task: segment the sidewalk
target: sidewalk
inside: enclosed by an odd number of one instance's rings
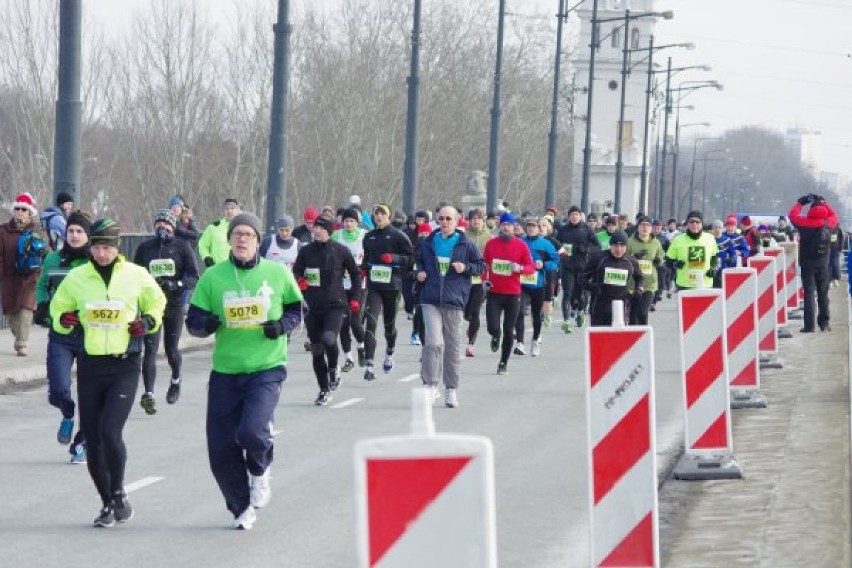
[[[46,353],[48,330],[43,327],[34,325],[29,339],[29,357],[17,357],[14,348],[14,339],[10,330],[6,329],[0,330],[0,395],[46,383]],[[184,330],[179,345],[182,352],[207,348],[212,345],[212,338],[199,339],[191,336]],[[164,352],[161,346],[159,356],[165,357]],[[77,373],[75,367],[73,373]]]
[[[849,331],[845,282],[830,291],[831,333],[798,334],[802,320],[792,320],[789,326],[795,337],[782,340],[780,353],[785,365],[783,370],[761,370],[761,392],[769,399],[769,408],[733,410],[734,454],[744,471],[743,480],[691,481],[667,480],[659,492],[661,564],[674,567],[753,566],[780,568],[851,566],[850,541],[850,464]]]

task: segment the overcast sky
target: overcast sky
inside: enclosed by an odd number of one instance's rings
[[[690,95],[689,102],[697,109],[681,116],[682,122],[711,122],[713,127],[699,135],[711,136],[731,128],[749,124],[759,124],[781,131],[797,126],[822,131],[821,169],[852,174],[852,61],[852,41],[849,22],[852,17],[852,0],[657,0],[657,10],[674,10],[674,20],[660,22],[656,30],[657,44],[691,41],[697,45],[694,51],[674,50],[658,53],[659,60],[671,54],[674,66],[705,64],[714,67],[711,73],[680,74],[678,80],[715,79],[724,84],[724,92],[706,89]],[[83,0],[87,15],[113,29],[126,23],[133,9],[144,9],[148,0]],[[507,0],[507,11],[555,15],[559,0]],[[199,5],[205,7],[214,21],[225,22],[233,0],[199,0]],[[342,0],[290,0],[294,11],[308,4],[330,6]],[[496,16],[498,0],[474,0],[494,2]],[[273,7],[277,0],[268,0]]]

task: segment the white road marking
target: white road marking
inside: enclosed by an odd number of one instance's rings
[[[399,379],[398,381],[401,382],[411,382],[420,377],[420,373],[416,373],[414,374],[408,375]]]
[[[356,404],[365,400],[364,398],[352,398],[347,400],[346,400],[336,404],[332,405],[331,408],[344,408]]]
[[[130,493],[136,490],[141,489],[147,486],[158,482],[163,480],[163,477],[146,477],[138,481],[133,482],[129,484],[125,485],[125,489],[126,493]]]

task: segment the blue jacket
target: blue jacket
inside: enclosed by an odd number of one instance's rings
[[[458,273],[450,265],[446,270],[445,275],[441,275],[434,243],[434,238],[439,238],[440,231],[435,231],[420,243],[416,252],[416,263],[418,272],[422,271],[426,273],[426,280],[420,284],[421,288],[420,300],[422,304],[427,304],[436,306],[461,310],[465,308],[469,296],[471,285],[471,277],[481,275],[485,269],[485,264],[477,247],[461,233],[453,250],[449,263],[462,262],[466,264],[465,272]]]
[[[716,238],[718,250],[719,267],[735,267],[737,256],[741,256],[743,260],[743,266],[746,265],[745,259],[749,256],[749,246],[744,237],[740,234],[736,234],[732,235],[726,232]]]
[[[522,280],[522,286],[525,288],[532,288],[534,289],[543,287],[545,283],[545,273],[548,271],[554,271],[558,269],[559,265],[559,258],[556,250],[552,243],[545,238],[538,236],[534,240],[525,235],[522,239],[530,249],[533,261],[543,261],[543,268],[536,271],[537,276],[536,280],[536,284],[527,284]]]

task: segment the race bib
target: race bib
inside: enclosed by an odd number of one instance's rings
[[[388,266],[375,265],[370,268],[370,278],[372,282],[379,283],[389,284],[391,281],[392,272],[392,268]]]
[[[239,328],[246,329],[259,328],[262,323],[266,320],[266,310],[260,297],[245,297],[241,298],[225,299],[223,302],[226,324],[230,328]]]
[[[653,265],[652,261],[648,260],[638,260],[638,265],[639,263],[640,270],[643,275],[653,275]]]
[[[570,257],[573,253],[573,244],[563,244],[562,247],[563,251],[565,251],[565,256],[566,256]]]
[[[837,236],[836,234],[832,234],[830,237],[830,242],[835,243],[837,242]]]
[[[450,257],[437,257],[439,272],[442,276],[445,276],[449,268],[450,261]]]
[[[110,301],[96,301],[86,303],[85,308],[86,318],[89,327],[101,329],[120,329],[126,325],[126,318],[122,316],[125,306],[124,301],[116,300]]]
[[[491,267],[491,271],[495,274],[503,276],[510,276],[512,273],[512,263],[509,261],[496,259],[492,261]]]
[[[691,246],[687,248],[687,266],[704,266],[706,258],[706,251],[705,247],[701,246]]]
[[[695,287],[699,287],[702,285],[704,276],[704,271],[700,270],[687,270],[687,281],[690,286]]]
[[[481,275],[474,275],[476,276],[471,276],[470,281],[472,285],[481,284],[482,280]]]
[[[309,287],[318,287],[321,285],[320,272],[320,268],[306,268],[304,274],[306,280]]]
[[[531,274],[521,274],[520,279],[521,284],[526,285],[536,285],[538,281],[538,275],[536,271]]]
[[[150,261],[148,269],[150,274],[155,278],[162,277],[171,277],[176,275],[175,263],[173,259],[155,259]]]
[[[624,269],[620,269],[607,267],[604,271],[603,283],[608,285],[617,286],[626,286],[628,278],[628,271]]]

